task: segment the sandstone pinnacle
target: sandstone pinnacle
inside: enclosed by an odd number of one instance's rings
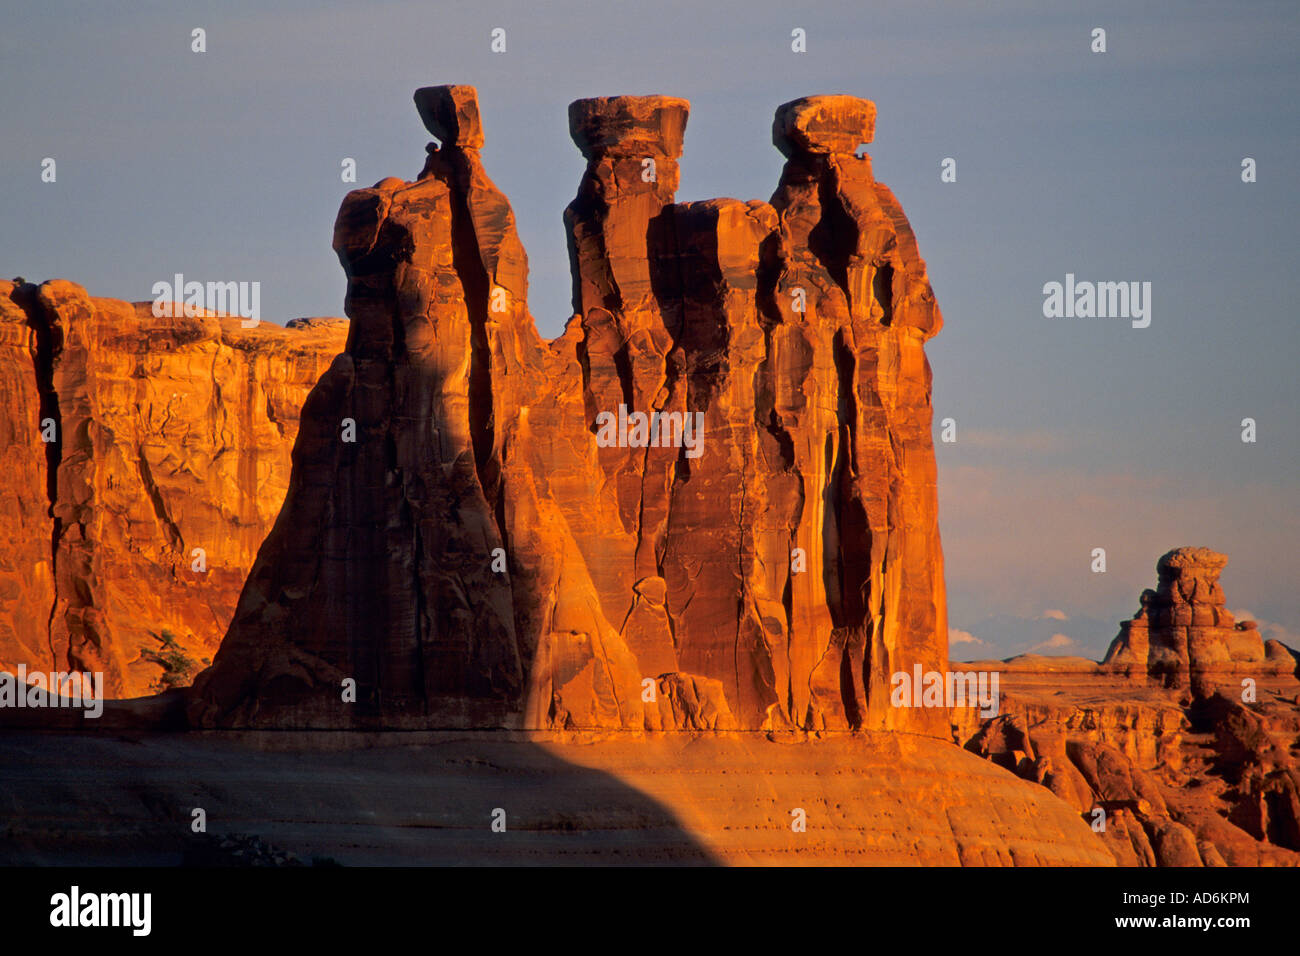
[[[199,725],[813,730],[894,729],[946,736],[945,710],[890,706],[890,673],[941,667],[947,652],[926,342],[943,324],[916,242],[896,199],[850,152],[871,133],[872,105],[849,97],[810,98],[781,107],[776,124],[797,147],[769,201],[674,201],[689,104],[679,98],[618,96],[578,100],[569,107],[570,132],[588,163],[565,215],[574,284],[574,320],[555,342],[542,342],[526,306],[527,262],[508,199],[493,185],[474,147],[483,137],[471,87],[421,89],[415,101],[432,133],[457,148],[432,150],[417,182],[386,179],[343,200],[334,242],[348,279],[349,346],[305,402],[290,489],[215,662],[194,684],[191,717]],[[692,447],[636,436],[638,419],[683,437],[689,420]],[[358,699],[340,704],[338,682],[353,677]],[[355,421],[355,443],[339,443],[341,420]],[[599,422],[624,422],[614,437]]]
[[[1181,547],[1163,554],[1157,562],[1157,589],[1142,591],[1139,610],[1131,620],[1121,623],[1121,631],[1109,649],[1104,663],[1137,679],[1153,678],[1175,688],[1190,685],[1200,695],[1209,694],[1219,681],[1237,682],[1237,676],[1281,672],[1295,665],[1287,659],[1272,660],[1254,622],[1237,622],[1228,608],[1219,576],[1228,562],[1227,556],[1205,547]]]

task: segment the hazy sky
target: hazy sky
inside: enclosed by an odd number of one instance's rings
[[[879,116],[872,162],[912,220],[947,326],[930,345],[936,419],[955,418],[958,441],[937,446],[951,625],[974,639],[953,646],[954,657],[1005,656],[1044,642],[1055,652],[1101,654],[1169,547],[1206,544],[1231,555],[1224,579],[1229,606],[1300,634],[1300,422],[1296,162],[1300,154],[1300,3],[1286,2],[957,3],[901,2],[405,3],[195,3],[45,3],[7,12],[0,38],[0,274],[76,280],[97,295],[144,301],[170,275],[261,281],[264,318],[341,314],[345,280],[330,246],[344,156],[358,161],[358,185],[419,173],[427,137],[410,99],[417,86],[454,82],[478,86],[486,133],[485,167],[513,204],[532,268],[530,306],[544,335],[557,335],[571,308],[562,215],[584,166],[567,133],[566,105],[576,97],[630,93],[676,94],[692,101],[678,199],[770,197],[782,163],[769,138],[773,108],[803,94],[848,93],[876,100]],[[1136,330],[1124,319],[1045,319],[1042,286],[1069,273],[1081,280],[1152,282],[1152,324]],[[506,29],[507,53],[489,52],[491,28]],[[808,53],[790,52],[792,28],[807,30]],[[56,158],[57,183],[40,182],[42,158]],[[957,159],[957,183],[939,181],[943,158]],[[207,30],[207,53],[190,52],[192,28]],[[1242,157],[1257,160],[1258,182],[1241,182]],[[1090,52],[1092,28],[1106,29],[1107,53]],[[1258,442],[1241,442],[1242,418],[1258,421]],[[1107,573],[1090,572],[1094,547],[1107,549]]]

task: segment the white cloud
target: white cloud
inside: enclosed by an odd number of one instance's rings
[[[1057,609],[1047,609],[1041,614],[1042,619],[1046,619],[1062,621],[1068,621],[1069,619],[1065,612]]]
[[[1049,639],[1033,646],[1029,650],[1030,653],[1042,650],[1058,650],[1073,646],[1075,642],[1072,638],[1060,633],[1055,633]]]
[[[949,627],[948,633],[949,645],[969,644],[978,645],[985,645],[986,642],[967,631]]]

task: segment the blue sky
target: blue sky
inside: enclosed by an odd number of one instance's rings
[[[140,301],[174,273],[261,281],[265,318],[341,314],[345,280],[330,246],[344,156],[357,159],[359,185],[419,172],[427,138],[410,100],[415,87],[450,81],[478,86],[486,131],[485,167],[513,202],[532,268],[530,306],[544,335],[557,335],[570,310],[562,215],[584,167],[566,132],[566,104],[579,96],[664,92],[692,101],[678,199],[770,197],[782,163],[769,138],[773,108],[802,94],[844,92],[877,101],[874,171],[897,194],[916,231],[947,326],[931,344],[936,419],[956,418],[958,442],[938,445],[941,513],[952,627],[975,638],[955,646],[954,656],[1002,656],[1045,643],[1050,651],[1099,655],[1155,576],[1155,558],[1176,545],[1210,545],[1232,558],[1223,578],[1230,606],[1299,634],[1300,438],[1296,156],[1300,156],[1300,6],[1293,2],[719,3],[281,3],[269,9],[233,0],[220,3],[39,3],[8,12],[1,37],[0,274],[74,279],[96,294]],[[1152,326],[1135,330],[1122,320],[1044,318],[1042,286],[1070,272],[1082,279],[1152,282]],[[790,53],[791,28],[807,30],[808,53]],[[1258,442],[1240,442],[1241,418],[1258,420]],[[1092,28],[1107,29],[1107,53],[1089,52]],[[1107,548],[1108,572],[1090,572],[1092,548]],[[490,53],[489,32],[506,28],[507,53]],[[58,182],[40,183],[40,161],[56,158]],[[942,158],[957,159],[957,183],[940,183]],[[193,27],[207,30],[207,53],[189,51]],[[1257,160],[1258,182],[1241,183],[1240,161]]]

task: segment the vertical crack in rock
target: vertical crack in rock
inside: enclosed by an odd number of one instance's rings
[[[136,466],[144,490],[150,502],[155,515],[165,530],[170,544],[179,554],[183,555],[185,548],[182,532],[170,515],[165,501],[154,479],[143,448],[137,448]]]
[[[93,506],[96,490],[106,478],[102,450],[118,441],[113,424],[96,414],[100,410],[89,384],[99,356],[92,346],[96,310],[82,288],[59,279],[41,283],[36,297],[49,329],[55,330],[48,355],[51,369],[50,390],[59,412],[57,439],[60,449],[56,474],[56,493],[50,502],[55,521],[54,611],[49,630],[60,659],[77,670],[105,672],[105,687],[122,688],[128,663],[104,611],[111,586],[102,565],[103,542],[100,532],[110,517]],[[125,435],[120,449],[126,461],[130,461],[132,441]]]
[[[857,367],[850,334],[841,328],[833,338],[833,359],[837,372],[837,417],[839,438],[831,479],[834,524],[833,551],[826,556],[831,588],[828,596],[833,622],[843,641],[840,675],[840,692],[848,725],[855,730],[861,725],[864,697],[855,676],[866,661],[860,657],[855,668],[851,656],[861,650],[860,643],[866,618],[866,596],[870,586],[869,559],[873,538],[858,493],[856,441],[858,415],[856,395]]]
[[[680,408],[690,415],[690,391],[686,371],[688,363],[681,345],[685,324],[683,259],[677,225],[676,206],[670,202],[646,224],[646,251],[651,283],[656,303],[672,342],[664,357],[662,394],[666,397],[657,409],[670,413]],[[664,557],[667,539],[662,530],[673,526],[673,509],[681,488],[690,481],[690,466],[684,445],[673,454],[667,479],[668,495],[660,529],[653,542],[654,571],[658,578],[665,579]],[[665,619],[675,656],[681,650],[677,635],[678,619],[670,603],[665,602]],[[647,494],[646,478],[651,460],[650,450],[647,446],[642,471],[642,515]],[[638,556],[644,544],[638,539]]]
[[[886,262],[880,264],[873,270],[872,285],[872,297],[880,305],[882,310],[881,325],[887,327],[891,324],[893,315],[893,294],[892,290],[894,270],[890,263]]]
[[[480,248],[468,207],[463,151],[458,156],[452,147],[443,147],[452,154],[446,158],[459,175],[450,192],[451,201],[453,267],[464,291],[467,314],[470,327],[469,398],[469,423],[475,466],[481,488],[494,513],[500,475],[496,454],[496,443],[493,403],[491,355],[487,331],[488,314],[491,294],[489,277],[484,267]]]
[[[59,663],[62,658],[55,645],[54,622],[59,603],[58,590],[59,543],[62,535],[62,520],[56,509],[58,497],[58,474],[63,448],[63,430],[57,390],[54,385],[54,361],[62,346],[63,333],[55,315],[46,312],[39,301],[36,285],[29,283],[12,289],[12,299],[26,313],[26,325],[31,330],[34,346],[31,355],[38,399],[38,422],[24,422],[24,427],[36,426],[38,430],[47,419],[53,422],[56,441],[44,443],[44,480],[50,531],[49,536],[49,550],[53,593],[45,623],[45,637],[52,663]]]

